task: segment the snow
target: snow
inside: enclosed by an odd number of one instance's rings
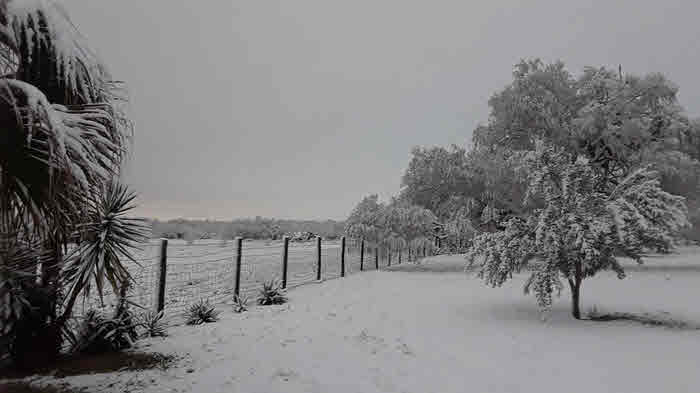
[[[700,330],[679,330],[621,321],[611,322],[575,321],[569,315],[569,292],[556,299],[547,320],[542,321],[533,297],[523,296],[522,285],[528,274],[519,275],[499,289],[491,289],[472,276],[459,271],[464,265],[463,255],[432,258],[419,266],[403,264],[394,271],[373,271],[290,290],[290,303],[282,306],[256,307],[243,314],[224,313],[220,322],[197,327],[172,327],[170,338],[144,340],[142,350],[188,355],[171,369],[69,377],[60,381],[92,391],[195,392],[230,392],[251,393],[464,392],[696,392],[700,382],[697,371],[700,348]],[[696,306],[700,288],[700,250],[694,249],[675,256],[650,259],[649,265],[628,270],[627,278],[620,280],[610,271],[583,282],[582,291],[583,311],[595,305],[599,310],[666,315],[700,324],[700,307]]]
[[[103,74],[104,70],[101,66],[96,54],[85,44],[84,39],[70,20],[63,6],[54,0],[12,0],[7,3],[7,13],[10,20],[26,26],[32,18],[36,18],[37,12],[41,12],[48,26],[47,31],[40,34],[39,40],[50,42],[55,49],[58,57],[64,62],[65,70],[65,77],[69,86],[75,90],[81,85],[83,89],[82,94],[89,96],[86,85],[79,83],[80,79]],[[33,41],[31,36],[32,30],[27,28],[28,41],[31,45]]]

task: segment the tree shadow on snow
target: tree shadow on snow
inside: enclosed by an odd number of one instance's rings
[[[623,312],[603,312],[594,308],[588,312],[588,319],[592,321],[604,322],[627,321],[638,323],[645,326],[654,327],[661,327],[679,330],[700,330],[700,324],[690,321],[674,318],[668,312],[663,312],[658,314],[646,313],[639,314]]]

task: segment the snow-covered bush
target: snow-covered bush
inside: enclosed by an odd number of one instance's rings
[[[499,286],[527,266],[533,270],[525,286],[526,293],[534,292],[538,305],[545,311],[552,305],[552,294],[563,289],[562,278],[568,282],[572,293],[572,315],[580,320],[579,297],[582,280],[602,270],[614,270],[620,279],[624,277],[624,270],[617,260],[618,256],[628,256],[641,264],[645,245],[670,247],[677,232],[688,224],[684,198],[663,191],[656,173],[645,168],[636,169],[620,181],[608,178],[593,168],[585,158],[573,156],[560,149],[538,143],[536,149],[529,153],[525,163],[529,184],[526,198],[540,198],[545,205],[526,217],[512,218],[505,223],[505,231],[477,235],[467,255],[468,265],[479,264],[478,274],[488,285]]]

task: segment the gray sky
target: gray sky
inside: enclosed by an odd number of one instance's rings
[[[700,113],[700,87],[698,83],[700,22],[700,5],[696,0],[678,1],[521,1],[297,0],[293,1],[247,0],[118,0],[63,0],[74,22],[106,61],[116,77],[129,83],[136,131],[135,144],[126,179],[140,195],[140,215],[163,218],[221,218],[262,216],[285,218],[345,218],[359,198],[373,192],[385,198],[396,193],[413,145],[466,144],[476,124],[487,120],[489,96],[511,80],[512,66],[524,57],[539,57],[546,61],[563,60],[571,71],[579,73],[585,65],[621,65],[626,73],[662,72],[681,87],[680,100],[692,116]]]

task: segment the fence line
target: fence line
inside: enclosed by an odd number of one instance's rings
[[[250,298],[260,289],[263,283],[274,279],[280,281],[284,287],[290,288],[314,282],[339,278],[366,270],[375,270],[413,260],[417,257],[431,255],[433,249],[423,247],[396,249],[391,250],[374,245],[366,245],[364,239],[347,244],[345,237],[340,238],[340,243],[326,244],[319,236],[313,245],[299,246],[290,245],[289,238],[285,238],[280,245],[246,248],[242,238],[237,238],[232,244],[214,251],[191,253],[193,245],[169,244],[165,238],[157,244],[150,244],[140,250],[146,254],[135,258],[138,264],[126,263],[134,280],[128,292],[129,299],[146,309],[162,311],[170,318],[179,319],[191,304],[201,299],[208,300],[214,304],[231,304],[236,296]],[[89,309],[107,309],[115,307],[117,299],[113,294],[106,294],[104,299],[87,299],[81,307],[83,313]],[[214,243],[202,246],[209,248],[218,246]]]

